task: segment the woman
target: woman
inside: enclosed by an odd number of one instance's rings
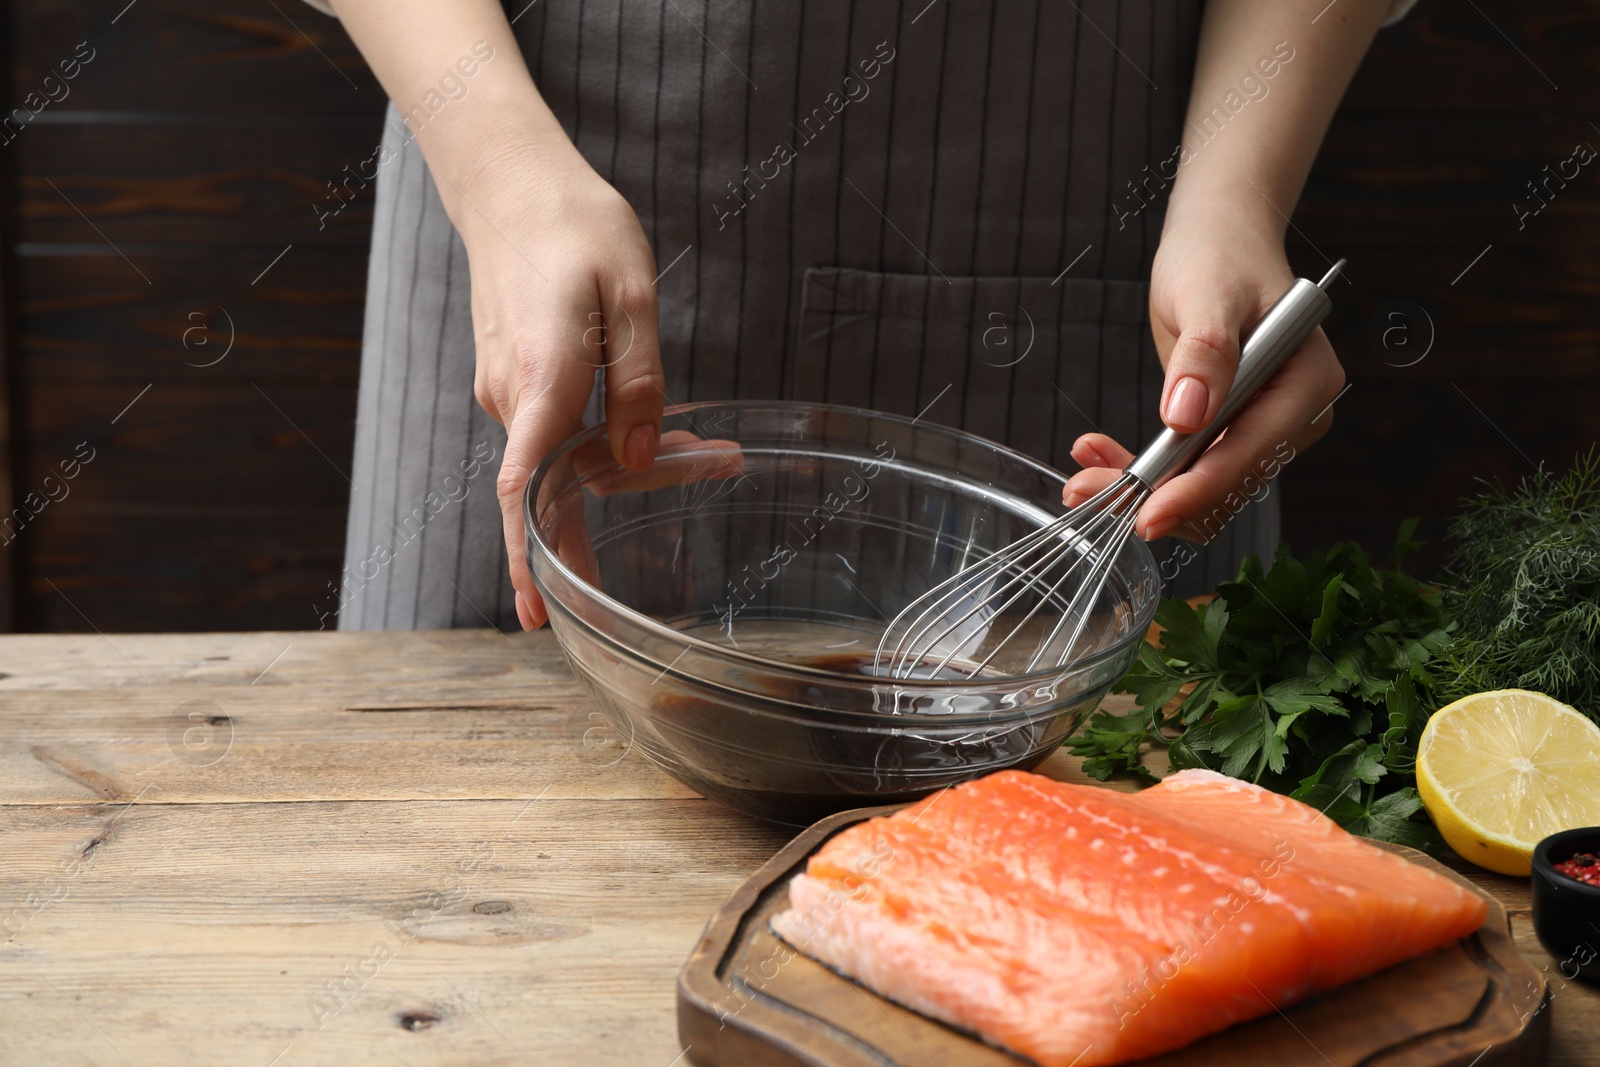
[[[340,629],[542,624],[546,616],[522,555],[521,492],[537,461],[590,417],[607,421],[617,460],[637,471],[653,461],[663,405],[699,399],[778,396],[858,404],[969,428],[1062,467],[1069,457],[1085,467],[1067,486],[1069,504],[1105,482],[1161,424],[1192,432],[1213,418],[1231,382],[1241,335],[1292,282],[1283,232],[1332,111],[1393,0],[1180,0],[1176,3],[779,0],[761,7],[688,0],[514,0],[509,13],[492,0],[331,0],[390,97],[377,202]],[[1211,543],[1172,585],[1193,592],[1230,576],[1244,551],[1271,551],[1277,540],[1275,500],[1240,510],[1245,495],[1328,429],[1344,372],[1319,329],[1195,467],[1152,495],[1136,526],[1147,541],[1175,533]],[[469,481],[498,464],[495,501]]]

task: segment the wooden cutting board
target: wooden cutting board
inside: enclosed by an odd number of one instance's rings
[[[892,806],[839,813],[806,829],[736,891],[712,918],[678,978],[679,1038],[700,1067],[1027,1067],[1028,1062],[888,1001],[795,951],[770,931],[768,918],[788,906],[787,882],[829,837],[855,822],[897,810]],[[1153,1067],[1215,1067],[1244,1064],[1277,1067],[1489,1067],[1542,1064],[1548,1039],[1550,994],[1544,975],[1515,951],[1505,909],[1463,878],[1412,848],[1382,846],[1484,895],[1490,910],[1484,926],[1467,940],[1145,1062]]]

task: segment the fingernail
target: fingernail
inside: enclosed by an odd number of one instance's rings
[[[1194,429],[1199,429],[1205,417],[1209,399],[1207,386],[1200,379],[1186,375],[1176,383],[1168,399],[1165,416],[1169,425]]]
[[[657,440],[654,426],[643,424],[632,429],[626,440],[624,450],[626,464],[631,470],[642,471],[649,467],[655,455],[657,447]]]
[[[1064,506],[1071,508],[1076,506],[1086,498],[1084,494],[1075,489],[1070,489],[1066,491],[1063,500]]]
[[[1169,516],[1156,521],[1148,526],[1144,535],[1144,540],[1149,541],[1157,540],[1167,534],[1181,522],[1181,516]]]

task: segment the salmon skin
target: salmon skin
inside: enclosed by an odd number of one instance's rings
[[[1364,841],[1298,801],[1209,770],[1183,770],[1133,795],[1009,770],[935,794],[894,814],[855,824],[827,841],[789,885],[790,908],[771,919],[774,930],[792,945],[883,996],[1048,1067],[1095,1067],[1153,1056],[1447,944],[1478,929],[1488,912],[1485,900],[1454,882]]]

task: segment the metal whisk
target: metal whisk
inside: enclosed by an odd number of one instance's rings
[[[1130,463],[1118,480],[1052,522],[962,569],[913,601],[890,622],[877,649],[878,668],[891,678],[938,677],[954,659],[981,645],[991,625],[1032,591],[1037,598],[1020,620],[977,663],[959,662],[961,674],[979,674],[1046,604],[1061,601],[1064,586],[1071,591],[1050,633],[1018,673],[1028,673],[1051,661],[1065,667],[1135,522],[1137,512],[1157,486],[1190,466],[1332,308],[1327,291],[1345,263],[1341,258],[1317,284],[1300,278],[1265,315],[1244,344],[1235,380],[1216,418],[1206,429],[1189,435],[1165,429]]]

